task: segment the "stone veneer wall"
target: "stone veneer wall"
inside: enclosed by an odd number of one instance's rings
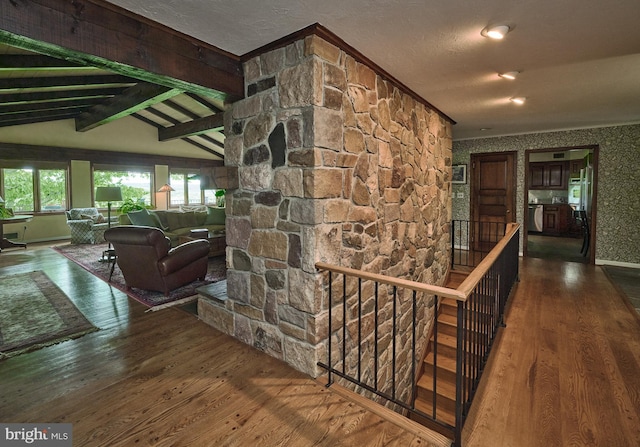
[[[234,104],[226,119],[225,165],[238,167],[239,189],[227,193],[227,227],[228,301],[219,304],[213,319],[216,327],[314,377],[320,373],[316,361],[326,361],[327,299],[322,276],[314,267],[318,261],[440,285],[444,280],[449,260],[451,133],[449,122],[338,48],[316,36],[308,36],[292,44],[260,55],[244,64],[247,98]],[[427,325],[433,310],[433,299],[419,300],[421,349],[426,341]]]

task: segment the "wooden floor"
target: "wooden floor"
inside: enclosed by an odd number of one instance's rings
[[[100,330],[81,338],[0,361],[0,422],[65,422],[73,424],[73,446],[81,446],[427,446],[446,445],[431,442],[417,430],[408,430],[404,424],[391,423],[278,361],[207,326],[190,313],[174,308],[151,312],[50,249],[8,250],[0,253],[0,276],[35,270],[44,270]]]
[[[528,257],[572,262],[589,263],[589,256],[583,256],[581,253],[583,242],[583,238],[553,236],[528,233],[527,254]]]
[[[4,250],[0,255],[0,275],[43,269],[101,331],[0,362],[0,422],[73,422],[74,446],[371,446],[427,446],[429,442],[347,400],[286,365],[208,327],[189,313],[173,308],[152,313],[51,250]],[[520,281],[508,308],[505,329],[501,329],[463,435],[463,447],[640,446],[640,327],[638,316],[633,314],[599,266],[526,258],[521,261]]]
[[[463,446],[468,447],[496,447],[608,446],[625,447],[640,446],[640,326],[638,318],[625,303],[623,298],[598,266],[530,258],[521,260],[520,282],[507,311],[506,326],[499,335],[463,435]]]

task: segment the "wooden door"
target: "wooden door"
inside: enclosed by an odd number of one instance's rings
[[[473,221],[473,231],[472,238],[474,251],[488,252],[504,234],[506,223],[515,222],[515,194],[516,190],[515,179],[515,152],[502,152],[486,154],[471,154],[471,217]]]

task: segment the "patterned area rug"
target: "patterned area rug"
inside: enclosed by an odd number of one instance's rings
[[[170,303],[176,304],[186,302],[188,298],[197,296],[196,289],[201,286],[222,280],[226,278],[226,264],[224,256],[209,258],[209,265],[207,275],[204,281],[196,281],[174,290],[166,298],[162,292],[151,291],[134,288],[126,291],[125,282],[120,270],[116,264],[110,283],[109,278],[111,266],[108,262],[102,262],[102,254],[107,248],[107,243],[93,245],[89,244],[73,245],[69,244],[52,247],[52,248],[99,278],[125,293],[132,298],[151,308],[161,306],[165,307]]]
[[[0,283],[2,287],[0,293],[0,359],[6,358],[85,335],[98,329],[90,323],[68,298],[49,278],[46,274],[40,271],[0,277]]]

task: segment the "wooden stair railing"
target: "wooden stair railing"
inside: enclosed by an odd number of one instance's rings
[[[498,329],[502,325],[506,303],[518,276],[518,256],[519,224],[507,224],[507,233],[472,272],[452,272],[446,288],[317,262],[316,269],[326,272],[327,303],[331,303],[328,314],[327,362],[318,362],[318,366],[328,371],[326,386],[331,386],[335,377],[343,379],[397,406],[397,411],[407,415],[413,420],[452,439],[454,447],[460,447],[462,430]],[[416,332],[418,295],[421,300],[431,295],[437,299],[438,307],[424,360],[420,361],[416,340],[421,335]],[[409,376],[413,389],[399,389],[395,374],[400,370]],[[405,328],[403,345],[410,349],[401,352],[396,350],[396,341],[401,333],[396,330],[396,323]],[[394,307],[382,312],[378,305],[379,300]],[[403,306],[404,312],[396,311],[396,304]],[[365,343],[360,343],[367,335],[374,335]],[[334,280],[332,275],[338,275],[342,280]],[[361,371],[372,373],[361,377]],[[407,364],[407,358],[415,360]]]

